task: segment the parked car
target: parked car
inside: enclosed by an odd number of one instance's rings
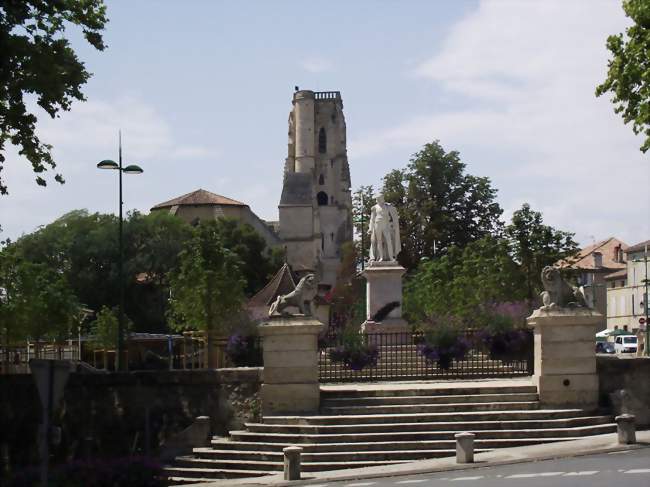
[[[615,337],[614,347],[616,353],[636,353],[637,349],[637,337],[633,335],[620,335]]]
[[[615,353],[615,348],[613,343],[609,342],[597,342],[596,345],[596,353],[600,353],[613,354]]]

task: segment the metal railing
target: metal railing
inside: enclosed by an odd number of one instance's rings
[[[360,364],[364,363],[363,357],[352,364],[340,360],[341,353],[346,347],[343,335],[339,333],[329,333],[320,337],[319,356],[319,382],[354,382],[404,380],[492,378],[524,376],[533,375],[533,343],[532,334],[527,335],[525,342],[519,349],[504,353],[493,353],[483,342],[480,334],[469,330],[464,333],[464,340],[468,348],[462,359],[451,358],[448,364],[440,366],[444,360],[428,360],[423,353],[425,338],[422,333],[375,333],[362,335],[361,342],[365,344],[365,351],[376,354],[375,361],[371,358],[368,364],[357,370]]]
[[[340,98],[340,92],[338,91],[326,91],[324,92],[315,92],[314,95],[316,100],[323,99],[335,99]]]
[[[165,369],[174,370],[197,370],[209,368],[208,362],[207,338],[203,332],[186,332],[181,335],[153,335],[139,334],[126,339],[123,359],[128,365],[129,370]],[[114,347],[104,347],[89,337],[77,338],[58,343],[48,342],[30,342],[20,346],[0,346],[0,374],[30,374],[29,362],[32,358],[66,360],[83,362],[96,369],[114,371],[116,351]],[[220,336],[213,340],[214,357],[213,362],[217,368],[257,365],[261,364],[261,337],[253,337],[259,359],[248,352],[239,357],[239,363],[235,363],[226,352],[228,336]]]

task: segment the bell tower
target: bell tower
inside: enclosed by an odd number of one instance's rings
[[[279,207],[279,233],[287,252],[287,260],[293,271],[300,276],[314,271],[318,275],[320,290],[325,291],[334,286],[341,257],[341,247],[343,243],[352,241],[352,205],[350,177],[346,144],[346,128],[340,92],[317,92],[302,90],[294,93],[292,110],[289,116],[288,155],[285,164],[283,189]]]

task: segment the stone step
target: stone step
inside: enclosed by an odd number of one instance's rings
[[[355,397],[340,397],[324,398],[322,402],[322,407],[326,408],[353,405],[352,406],[399,405],[428,404],[471,403],[522,402],[538,401],[537,393],[511,393],[509,394],[493,394],[457,395],[423,396]]]
[[[613,418],[609,416],[593,416],[576,414],[572,417],[552,419],[542,417],[535,419],[513,419],[507,420],[495,418],[488,420],[481,420],[458,422],[453,416],[445,421],[402,422],[335,424],[326,425],[312,424],[280,424],[248,423],[244,424],[248,432],[265,433],[312,434],[335,434],[348,433],[352,434],[373,433],[390,433],[422,431],[430,432],[439,431],[474,431],[489,430],[510,430],[546,428],[563,428],[596,425],[611,423]]]
[[[450,456],[450,452],[455,452],[455,442],[450,442],[440,445],[432,445],[435,447],[428,449],[421,448],[411,449],[363,450],[356,450],[357,444],[348,444],[349,449],[345,451],[325,452],[309,452],[301,454],[301,464],[308,463],[342,463],[347,461],[362,462],[413,460]],[[283,453],[281,449],[276,451],[220,450],[215,450],[207,448],[193,450],[197,459],[214,461],[219,463],[233,460],[259,462],[283,462]],[[475,451],[477,452],[493,450],[476,444]],[[539,444],[539,440],[533,443],[529,442],[520,444]]]
[[[303,443],[297,442],[273,443],[249,442],[213,443],[211,448],[198,448],[193,451],[196,457],[209,458],[216,456],[227,458],[245,458],[245,455],[281,455],[284,447],[296,444],[304,449],[303,458],[307,461],[318,461],[319,456],[328,453],[339,455],[349,455],[353,459],[358,454],[372,454],[384,452],[425,450],[429,451],[440,450],[454,450],[456,441],[451,434],[445,440],[384,441],[337,443]],[[566,441],[579,437],[565,435],[560,437],[548,437],[509,439],[475,439],[475,447],[487,450],[551,442]]]
[[[585,413],[580,409],[565,409],[559,410],[551,409],[532,410],[491,411],[469,412],[465,411],[455,412],[437,412],[402,414],[367,414],[345,415],[295,416],[263,416],[264,424],[287,425],[297,424],[310,425],[326,425],[396,423],[431,422],[440,422],[451,421],[460,422],[529,420],[536,419],[540,420],[569,418]]]
[[[456,412],[464,412],[469,408],[474,412],[497,411],[519,411],[536,410],[540,408],[538,400],[528,402],[490,402],[468,403],[425,404],[385,405],[373,405],[325,407],[320,410],[323,415],[361,415],[394,414],[433,413]]]
[[[175,486],[176,485],[184,485],[189,484],[204,483],[211,482],[215,479],[209,478],[194,478],[188,477],[170,476],[167,480],[167,485]]]
[[[212,440],[213,447],[221,449],[253,449],[259,444],[259,449],[272,451],[279,445],[309,444],[314,445],[311,449],[321,451],[328,451],[343,448],[337,445],[348,445],[352,443],[382,444],[452,440],[455,434],[461,431],[473,431],[476,435],[477,441],[482,439],[499,440],[536,439],[580,437],[611,433],[616,431],[616,423],[605,423],[599,425],[564,428],[531,429],[509,430],[468,430],[464,428],[450,431],[406,431],[379,433],[312,434],[257,433],[245,431],[232,432],[232,440]]]
[[[174,467],[174,470],[181,468],[188,469],[205,470],[210,475],[210,471],[234,470],[243,471],[249,470],[257,472],[263,471],[267,471],[275,472],[283,470],[283,461],[267,461],[224,459],[211,459],[182,457],[175,460],[175,464],[180,467]],[[301,461],[301,468],[303,472],[313,472],[351,468],[358,468],[375,466],[390,465],[400,463],[406,463],[410,460],[396,460],[392,461],[382,460],[344,461],[312,462],[305,462]]]
[[[251,477],[258,477],[275,474],[277,472],[270,470],[240,469],[222,468],[207,468],[195,466],[191,467],[185,466],[178,466],[169,466],[164,468],[165,473],[173,478],[183,479],[184,483],[195,482],[205,479],[208,481],[216,479],[242,478]],[[188,457],[179,457],[174,462],[178,464]]]
[[[428,388],[415,386],[412,388],[402,388],[386,387],[379,384],[376,388],[362,387],[356,387],[352,385],[343,387],[335,386],[321,385],[321,397],[324,399],[339,398],[343,397],[348,398],[388,397],[421,396],[440,396],[461,395],[459,396],[490,394],[537,393],[537,388],[533,385],[501,386],[469,387],[432,387]]]

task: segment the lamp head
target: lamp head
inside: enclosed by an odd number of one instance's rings
[[[96,165],[100,169],[118,169],[119,167],[117,163],[111,160],[103,160]]]
[[[143,173],[143,169],[137,165],[129,165],[122,169],[125,174],[139,174]]]

